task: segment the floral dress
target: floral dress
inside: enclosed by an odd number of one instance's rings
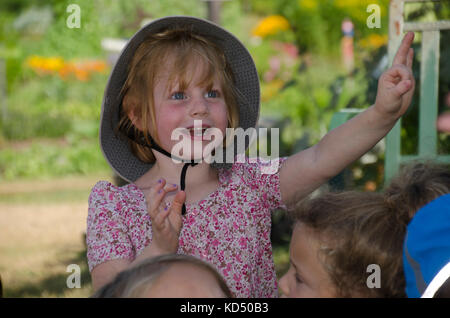
[[[271,223],[271,211],[281,208],[287,209],[281,200],[279,171],[286,157],[273,161],[269,168],[260,161],[252,162],[245,156],[245,162],[233,164],[230,169],[219,169],[219,185],[216,190],[200,201],[186,205],[187,214],[183,216],[183,225],[180,235],[178,253],[192,255],[212,264],[224,278],[235,297],[278,297],[277,284],[272,254],[272,248],[270,239]],[[87,222],[87,255],[90,272],[97,265],[110,260],[119,259],[134,260],[152,240],[152,229],[144,194],[135,184],[129,184],[122,187],[117,187],[106,181],[99,181],[93,188],[89,198],[89,208]]]

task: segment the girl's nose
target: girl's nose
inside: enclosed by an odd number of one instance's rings
[[[201,96],[192,99],[191,104],[190,111],[190,115],[193,117],[200,117],[204,116],[209,113],[209,107],[206,100]]]

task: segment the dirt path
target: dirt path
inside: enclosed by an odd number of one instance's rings
[[[23,181],[0,184],[0,269],[5,297],[80,297],[89,296],[91,292],[90,279],[86,263],[84,237],[88,205],[87,198],[92,187],[99,180],[108,178],[98,176],[85,178],[69,178],[46,181]],[[65,272],[69,264],[76,264],[80,266],[82,279],[81,284],[82,289],[68,289],[66,283],[67,278],[71,273]]]

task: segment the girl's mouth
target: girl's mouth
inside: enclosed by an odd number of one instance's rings
[[[208,126],[205,126],[201,127],[191,127],[187,128],[189,132],[192,141],[193,140],[202,140],[200,141],[206,140],[210,141],[210,138],[204,138],[206,137],[206,133],[205,135],[207,129],[211,127]]]
[[[192,137],[193,136],[202,136],[206,130],[208,128],[193,128],[193,127],[189,129],[189,131]]]

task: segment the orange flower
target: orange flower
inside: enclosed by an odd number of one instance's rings
[[[364,186],[365,191],[372,191],[370,192],[376,191],[377,186],[375,182],[373,181],[367,181],[365,184],[365,188]]]
[[[65,62],[62,58],[58,57],[49,57],[49,58],[33,55],[27,59],[26,64],[38,74],[57,74],[63,79],[67,79],[72,73],[79,81],[85,81],[89,80],[90,74],[96,72],[98,73],[103,72],[107,69],[107,65],[104,61],[100,60],[91,60],[76,62],[71,61]]]
[[[87,81],[89,78],[89,72],[83,69],[76,68],[75,71],[75,75],[78,80],[83,81]]]
[[[92,60],[94,61],[90,61],[86,62],[85,67],[87,69],[94,72],[103,72],[106,70],[107,66],[105,62],[97,60]]]
[[[75,72],[75,68],[73,64],[73,63],[68,62],[70,63],[65,63],[64,67],[59,70],[59,76],[63,79],[67,79],[67,78],[70,74]]]

